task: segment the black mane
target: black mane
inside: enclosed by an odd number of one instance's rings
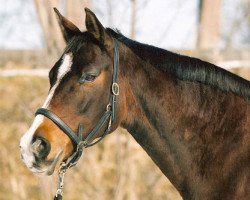
[[[209,85],[217,88],[223,91],[232,92],[250,101],[250,82],[236,75],[217,66],[199,59],[191,57],[180,55],[160,48],[145,44],[140,43],[132,40],[128,38],[123,35],[118,31],[114,31],[113,29],[107,28],[107,31],[114,37],[127,46],[138,56],[142,59],[163,71],[167,73],[170,73],[178,78],[178,79],[190,81],[195,81]]]

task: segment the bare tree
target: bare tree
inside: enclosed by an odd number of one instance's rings
[[[65,12],[65,16],[67,17],[78,26],[83,30],[85,29],[84,22],[85,15],[84,11],[84,7],[89,7],[90,5],[90,0],[76,0],[73,2],[69,0],[66,0],[64,5],[62,5],[62,1],[58,0],[49,0],[51,1],[43,0],[35,0],[35,3],[38,14],[44,35],[46,49],[46,53],[50,56],[54,56],[60,54],[65,44],[64,43],[53,9],[53,7],[58,7],[56,8],[62,7]]]
[[[112,8],[113,10],[112,0],[106,0],[107,6],[108,20],[108,25],[111,26],[113,25],[113,17]]]
[[[46,53],[53,56],[59,54],[60,50],[62,50],[64,44],[63,42],[63,38],[61,37],[59,28],[53,11],[53,7],[58,7],[59,5],[59,0],[53,0],[49,1],[43,0],[35,0],[35,3],[39,18],[41,26],[43,31],[44,37],[44,41],[46,49]]]
[[[219,38],[220,26],[220,18],[221,4],[222,0],[210,1],[212,0],[200,0],[200,17],[198,34],[197,43],[197,47],[201,49],[212,49],[218,47]]]
[[[137,0],[131,0],[131,30],[130,35],[131,39],[135,39],[136,35],[136,21],[137,5]]]
[[[68,18],[77,25],[80,30],[84,30],[86,29],[85,24],[85,15],[84,8],[86,7],[90,8],[91,7],[91,3],[90,0],[73,0],[75,1],[70,0],[66,0],[66,6],[65,4],[66,13],[65,13]]]

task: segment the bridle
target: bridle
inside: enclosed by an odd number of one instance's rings
[[[119,94],[119,86],[117,82],[118,81],[119,61],[119,48],[118,43],[116,39],[114,39],[114,51],[113,72],[111,88],[111,93],[110,97],[109,102],[106,107],[106,110],[96,125],[84,140],[82,134],[84,128],[82,124],[78,124],[78,131],[74,132],[61,118],[51,111],[45,108],[39,108],[35,113],[35,115],[43,115],[48,118],[62,130],[70,139],[75,146],[75,150],[71,156],[65,161],[61,163],[59,171],[58,188],[54,199],[62,199],[63,187],[63,181],[66,170],[77,164],[77,162],[83,153],[83,149],[94,145],[101,141],[110,131],[113,123],[116,119],[117,101],[117,97]],[[104,132],[97,141],[91,143],[97,135],[102,127],[104,127],[105,124],[107,124],[107,127]]]

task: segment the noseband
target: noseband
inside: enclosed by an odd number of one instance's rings
[[[83,137],[83,130],[84,128],[82,124],[79,124],[77,133],[75,132],[59,117],[56,114],[45,108],[40,108],[36,111],[35,115],[43,115],[48,118],[56,124],[70,139],[75,146],[75,150],[73,154],[65,161],[61,165],[59,172],[59,183],[55,199],[62,199],[63,178],[65,173],[67,169],[77,164],[77,162],[81,156],[84,148],[87,148],[96,144],[102,140],[110,131],[113,123],[116,119],[117,101],[117,97],[119,94],[119,86],[117,82],[118,78],[119,62],[119,50],[118,43],[116,39],[114,39],[114,53],[113,72],[111,89],[111,93],[109,102],[106,107],[106,110],[100,119],[97,124],[87,136],[84,140]],[[107,124],[107,127],[104,132],[97,141],[91,143],[105,124]]]

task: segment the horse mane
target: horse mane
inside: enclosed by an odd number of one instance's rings
[[[131,49],[135,54],[145,61],[158,68],[165,73],[169,73],[177,78],[181,80],[199,82],[219,89],[227,92],[231,92],[240,96],[245,99],[250,100],[250,82],[236,75],[217,66],[199,59],[187,56],[177,54],[163,49],[149,45],[140,43],[136,41],[130,39],[126,37],[117,30],[107,28],[108,33]]]

